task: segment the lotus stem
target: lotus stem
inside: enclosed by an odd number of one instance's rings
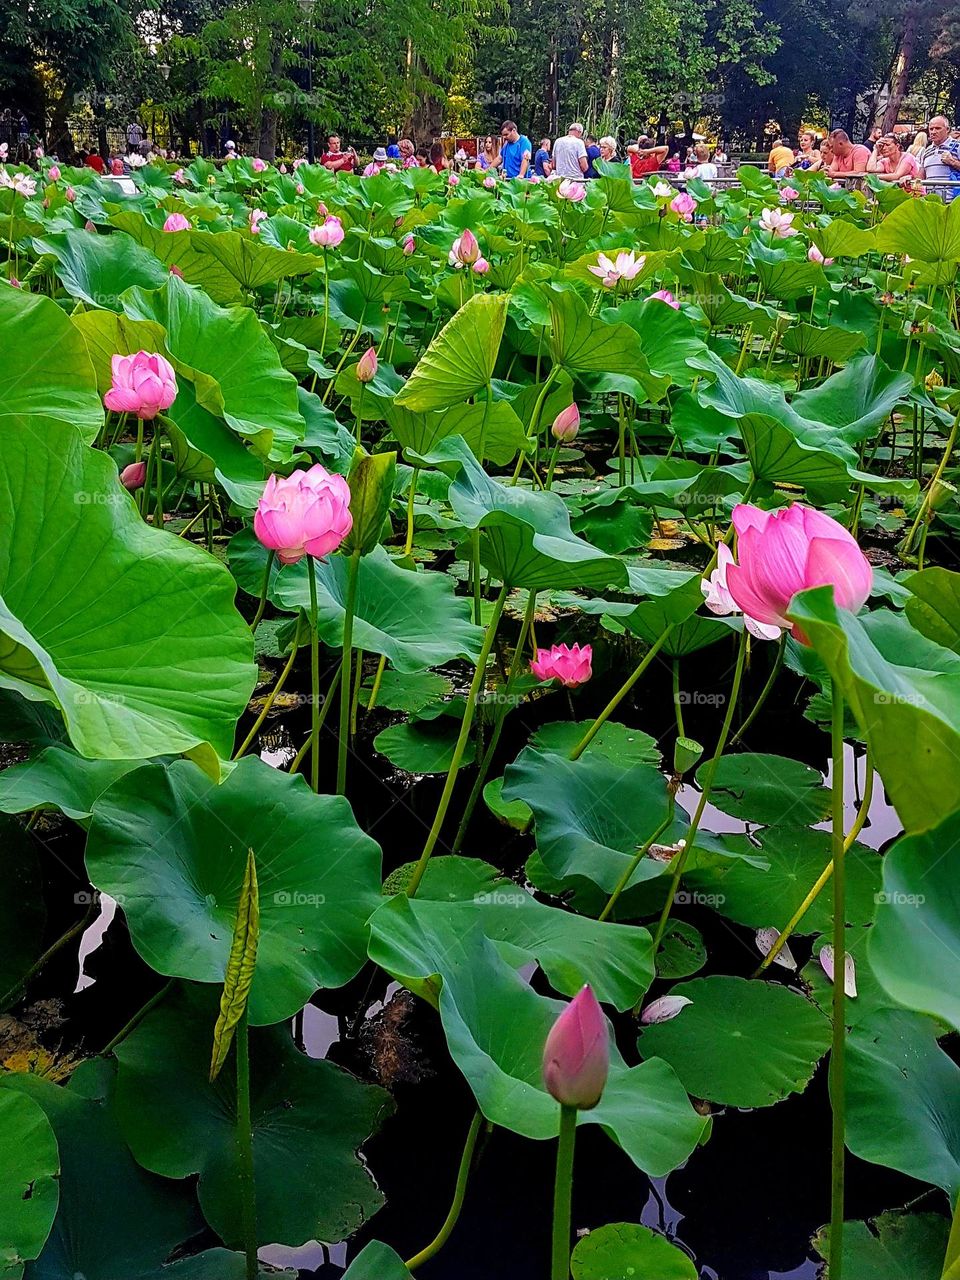
[[[832,1112],[831,1173],[831,1218],[829,1248],[829,1273],[832,1280],[842,1280],[844,1208],[845,1108],[845,1048],[846,1042],[845,1005],[846,934],[845,911],[845,857],[843,795],[844,762],[843,749],[844,701],[839,681],[832,681],[832,776],[833,916],[833,944],[834,966],[832,1001],[832,1046],[829,1070],[829,1081]]]
[[[650,848],[668,828],[674,819],[675,805],[675,798],[673,790],[668,790],[668,813],[662,822],[639,848],[621,877],[598,918],[601,922],[608,919],[621,895],[628,884],[637,867]]]
[[[262,708],[248,734],[241,745],[235,753],[233,759],[236,760],[243,756],[253,741],[272,707],[277,697],[282,690],[293,666],[298,651],[300,631],[300,615],[298,615],[296,628],[291,647],[291,653],[279,677],[265,700]]]
[[[753,723],[766,701],[774,685],[782,667],[784,659],[787,636],[785,632],[780,639],[776,656],[773,666],[766,682],[753,707],[747,717],[730,740],[731,748],[736,745]]]
[[[745,662],[747,634],[745,627],[740,635],[736,665],[726,712],[714,754],[707,766],[697,807],[684,839],[684,846],[674,859],[673,872],[667,896],[653,940],[653,954],[654,960],[666,929],[686,860],[695,841],[701,820],[710,796],[715,774],[726,745],[739,694]]]
[[[941,1280],[960,1280],[960,1200],[954,1210]]]
[[[265,611],[270,577],[275,557],[275,550],[269,550],[263,577],[257,610],[250,626],[251,632],[255,633]]]
[[[474,1116],[469,1129],[462,1154],[455,1186],[454,1196],[447,1216],[436,1237],[426,1246],[404,1264],[410,1273],[437,1254],[452,1234],[460,1215],[465,1197],[475,1149],[483,1119],[482,1113],[478,1110]]]
[[[306,740],[297,753],[290,766],[289,773],[293,774],[297,772],[307,752],[311,746],[319,737],[319,732],[323,727],[343,672],[339,663],[332,679],[322,705],[315,732],[312,728]]]
[[[502,702],[498,704],[489,742],[484,753],[471,793],[466,805],[451,851],[456,854],[461,847],[499,742],[502,729],[509,707],[510,696],[519,670],[526,640],[531,628],[536,606],[536,593],[530,591],[521,629],[508,674]]]
[[[602,726],[613,713],[643,674],[674,629],[673,623],[664,630],[626,681],[614,695],[570,754],[569,759],[574,761],[580,758]]]
[[[439,804],[422,853],[407,888],[408,897],[415,896],[439,837],[450,802],[468,740],[478,698],[482,687],[488,660],[510,588],[504,584],[495,603],[492,615],[487,625],[467,699],[460,731]]]
[[[767,954],[758,968],[752,976],[757,978],[775,961],[790,937],[795,931],[811,906],[833,875],[835,860],[831,859]],[[874,781],[874,769],[869,749],[866,756],[864,788],[864,793],[854,822],[844,841],[844,853],[848,852],[857,838],[867,818],[872,801]]]
[[[366,709],[368,712],[373,710],[376,704],[387,660],[385,655],[381,655],[379,660]]]
[[[351,694],[351,672],[354,616],[360,556],[359,548],[350,555],[348,563],[348,573],[343,630],[343,643],[341,667],[342,673],[340,692],[340,710],[336,793],[340,795],[345,794]],[[318,751],[319,746],[316,742],[314,750]]]
[[[561,1104],[560,1128],[558,1144],[553,1209],[551,1280],[569,1280],[570,1273],[572,1184],[577,1116],[577,1108]]]
[[[414,534],[414,507],[417,481],[419,473],[419,468],[415,466],[411,475],[407,507],[406,538],[404,548],[404,555],[409,556],[412,550]]]
[[[310,597],[311,655],[311,741],[312,745],[311,762],[311,788],[317,794],[319,790],[319,648],[318,609],[315,560],[313,556],[308,556],[308,577]]]
[[[954,448],[960,424],[960,412],[954,419],[944,452],[936,471],[924,493],[917,515],[908,533],[901,544],[901,550],[903,554],[908,554],[912,547],[918,528],[927,515],[927,510],[931,500],[931,496],[936,490]]]
[[[246,1264],[246,1280],[258,1280],[256,1204],[251,1118],[248,1014],[245,1008],[236,1028],[237,1116],[237,1142],[239,1157],[239,1177],[241,1200],[242,1231]]]

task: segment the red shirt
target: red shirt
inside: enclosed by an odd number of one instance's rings
[[[839,173],[851,173],[864,170],[871,153],[867,147],[861,144],[855,144],[845,158],[835,155],[830,168]]]
[[[630,164],[633,178],[638,179],[647,174],[658,171],[660,167],[660,160],[656,154],[645,156],[630,152]]]
[[[355,160],[352,153],[342,151],[333,153],[331,152],[323,153],[320,161],[322,165],[326,166],[328,162],[340,162],[338,166],[340,171],[351,172],[355,165]]]
[[[99,154],[93,153],[88,156],[84,164],[102,175],[105,168],[103,159]]]

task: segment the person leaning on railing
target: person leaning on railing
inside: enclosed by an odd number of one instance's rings
[[[920,170],[925,180],[952,184],[937,188],[946,202],[951,202],[960,192],[960,141],[952,137],[949,121],[943,116],[936,116],[928,123],[927,130],[930,141],[918,157]]]

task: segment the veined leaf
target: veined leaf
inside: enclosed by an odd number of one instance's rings
[[[219,1014],[214,1032],[210,1080],[215,1080],[225,1061],[238,1024],[246,1011],[254,974],[259,936],[259,894],[254,851],[249,849],[241,889],[230,952],[228,957]]]

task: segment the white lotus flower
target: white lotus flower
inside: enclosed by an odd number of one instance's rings
[[[588,268],[590,272],[600,278],[605,288],[614,288],[621,279],[632,280],[639,274],[645,263],[645,255],[638,256],[632,251],[619,251],[614,259],[603,253],[599,253],[597,264]]]
[[[858,994],[856,979],[855,960],[849,952],[845,952],[844,965],[844,992],[850,998],[856,998]],[[822,969],[832,984],[834,980],[834,948],[830,945],[826,945],[821,950],[818,958]]]

